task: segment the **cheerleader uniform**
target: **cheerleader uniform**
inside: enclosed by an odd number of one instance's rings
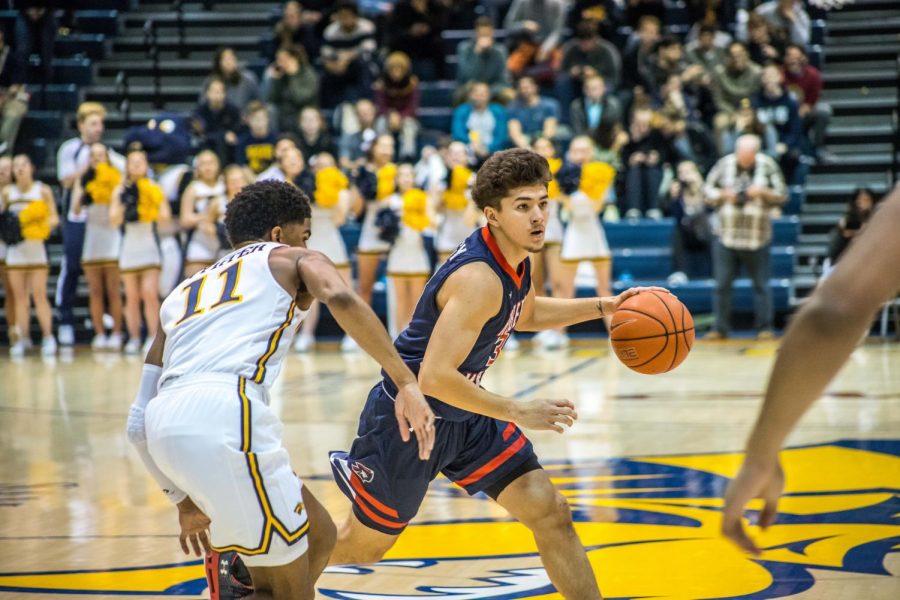
[[[187,263],[195,263],[212,264],[216,259],[220,247],[220,243],[217,236],[209,233],[198,227],[193,230],[187,246],[185,259]],[[225,203],[226,193],[224,182],[220,179],[212,186],[198,180],[193,180],[187,189],[193,189],[195,194],[194,205],[195,214],[203,215],[212,203]]]
[[[615,176],[615,171],[608,163],[592,162],[582,166],[578,175],[578,186],[569,195],[567,205],[569,221],[564,234],[560,258],[565,262],[580,262],[584,261],[597,262],[611,260],[611,253],[598,215]]]
[[[95,198],[89,189],[90,184],[97,176],[95,169],[91,169],[82,177],[83,204],[87,204],[86,209],[87,215],[84,241],[81,259],[82,266],[107,266],[116,264],[120,253],[121,237],[121,229],[111,226],[109,216],[109,198],[113,189],[106,189]],[[108,184],[118,185],[118,177],[109,178]],[[114,168],[107,165],[109,169]]]
[[[336,168],[328,168],[316,174],[316,189],[310,196],[314,201],[311,207],[311,228],[310,237],[306,244],[308,248],[322,253],[330,259],[338,269],[348,268],[350,264],[346,247],[334,218],[335,212],[339,210],[340,194],[346,190],[349,183],[342,173]],[[324,178],[330,178],[338,186],[326,191],[322,183]],[[327,195],[328,199],[323,198]]]
[[[548,183],[548,220],[545,228],[544,245],[557,245],[561,244],[563,240],[564,230],[562,222],[560,218],[560,206],[559,202],[560,192],[558,183],[555,178],[556,173],[558,172],[562,164],[562,160],[558,158],[550,158],[548,161],[551,173],[555,177]]]
[[[467,222],[466,213],[469,206],[469,200],[467,193],[472,171],[464,166],[457,166],[448,172],[447,188],[443,195],[443,201],[445,210],[435,243],[435,247],[438,253],[445,254],[454,252],[461,243],[470,235],[474,228]]]
[[[26,239],[19,243],[7,247],[6,256],[6,265],[8,269],[48,269],[48,259],[45,245],[43,240],[35,239]],[[44,202],[42,192],[44,184],[40,182],[35,181],[29,189],[23,192],[14,184],[8,187],[8,203],[7,208],[13,215],[17,216],[34,202]]]
[[[140,272],[151,269],[159,269],[161,264],[161,254],[154,226],[154,220],[149,222],[137,220],[129,221],[126,218],[119,259],[119,268],[123,274]],[[138,187],[134,182],[124,188],[121,198],[123,204],[138,203]]]
[[[387,275],[393,277],[429,277],[431,269],[431,265],[424,243],[423,232],[427,227],[427,196],[424,191],[413,189],[402,195],[394,194],[390,199],[390,207],[401,216],[398,235],[390,249],[387,261]],[[412,203],[413,211],[409,210]]]
[[[390,163],[379,169],[376,174],[377,188],[374,201],[366,199],[366,210],[362,224],[358,246],[357,254],[381,255],[387,253],[392,246],[379,238],[379,231],[375,223],[377,214],[382,209],[389,206],[389,201],[394,192],[397,169],[396,164]]]

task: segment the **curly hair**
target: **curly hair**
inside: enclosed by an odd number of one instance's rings
[[[528,149],[516,148],[497,152],[488,158],[478,171],[472,191],[472,197],[479,209],[483,209],[488,206],[500,210],[501,199],[517,188],[534,185],[547,185],[552,178],[547,160],[538,154]]]
[[[274,226],[282,226],[292,223],[301,223],[305,220],[311,218],[310,199],[304,192],[288,183],[271,180],[266,180],[245,186],[228,205],[225,216],[225,226],[228,238],[233,247],[246,242],[264,239]]]

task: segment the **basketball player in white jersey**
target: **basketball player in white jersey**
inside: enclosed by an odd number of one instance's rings
[[[228,206],[224,223],[235,251],[181,283],[161,305],[161,328],[146,358],[139,394],[130,412],[128,432],[150,472],[179,510],[182,550],[211,550],[213,575],[218,571],[217,553],[238,552],[248,568],[257,597],[313,599],[315,581],[325,567],[335,541],[335,527],[327,512],[292,471],[287,453],[281,443],[282,423],[269,408],[268,390],[277,377],[297,326],[314,298],[327,305],[339,325],[403,385],[397,397],[396,416],[406,441],[414,430],[422,460],[427,459],[434,439],[433,417],[413,375],[401,359],[375,313],[350,288],[325,255],[304,248],[310,233],[310,203],[305,193],[283,182],[265,181],[245,187]],[[224,598],[213,577],[209,591],[214,599]]]

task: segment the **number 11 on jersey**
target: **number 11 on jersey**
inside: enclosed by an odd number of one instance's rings
[[[227,304],[241,302],[242,296],[235,291],[239,281],[242,261],[238,261],[218,273],[219,279],[224,280],[221,295],[218,300],[207,310],[213,310]],[[176,327],[189,319],[204,313],[207,309],[199,306],[205,283],[209,273],[190,283],[181,290],[186,296],[186,306],[184,314],[175,324]]]

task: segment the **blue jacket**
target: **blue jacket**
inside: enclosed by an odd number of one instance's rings
[[[507,147],[508,140],[507,111],[503,106],[495,103],[489,103],[488,109],[494,117],[495,123],[492,142],[487,148],[491,153]],[[473,109],[472,103],[467,102],[457,107],[453,113],[451,132],[453,139],[468,144],[470,141],[467,123]]]

